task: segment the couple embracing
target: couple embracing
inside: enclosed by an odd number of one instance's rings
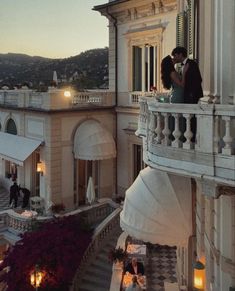
[[[161,65],[161,77],[164,89],[171,89],[171,103],[180,103],[197,104],[200,98],[203,97],[203,93],[201,84],[202,80],[198,65],[194,60],[187,58],[187,52],[186,48],[182,47],[175,47],[172,52],[172,57],[168,55],[168,56],[163,59]],[[175,69],[175,64],[181,64],[179,73]]]

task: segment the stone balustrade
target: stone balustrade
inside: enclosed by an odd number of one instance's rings
[[[98,90],[94,91],[82,92],[76,92],[71,89],[70,97],[65,97],[65,90],[61,90],[54,88],[49,88],[48,92],[38,92],[31,90],[25,90],[21,89],[17,90],[0,90],[0,106],[8,107],[29,108],[40,110],[57,110],[61,109],[74,108],[98,106],[115,106],[115,97],[114,92],[104,91]]]
[[[152,98],[142,97],[139,101],[140,107],[140,112],[138,124],[138,129],[136,134],[143,137],[145,142],[144,150],[146,151],[145,159],[145,163],[156,167],[166,167],[174,172],[176,168],[183,173],[188,172],[191,176],[194,172],[197,175],[207,175],[229,180],[234,184],[235,158],[235,105],[205,104],[178,104],[160,103]]]
[[[150,97],[154,99],[155,100],[163,101],[165,100],[169,100],[169,93],[165,92],[152,91],[148,92],[136,91],[134,91],[129,93],[129,105],[134,106],[138,106],[139,108],[139,104],[143,98],[147,97],[148,98]]]
[[[112,213],[118,206],[118,205],[110,199],[104,199],[99,203],[95,204],[91,206],[87,206],[65,214],[66,215],[56,215],[59,217],[70,215],[76,215],[80,216],[84,223],[88,225],[93,225],[98,223],[102,221]],[[33,221],[38,220],[36,221],[44,222],[52,219],[52,216],[45,216],[25,217],[11,209],[0,212],[0,232],[8,229],[9,228],[13,229],[17,233],[23,233],[27,231],[31,230]]]
[[[78,269],[75,275],[70,291],[75,291],[79,290],[80,283],[81,281],[86,268],[89,264],[94,258],[102,247],[113,232],[119,227],[120,223],[120,214],[121,208],[119,208],[115,210],[105,219],[103,221],[96,229],[94,233],[93,238],[86,251],[82,259]]]
[[[9,210],[1,211],[0,214],[0,224],[2,229],[9,228],[11,228],[19,232],[19,233],[23,232],[22,233],[31,229],[32,225],[32,218],[24,217],[14,211],[15,210],[10,209]]]

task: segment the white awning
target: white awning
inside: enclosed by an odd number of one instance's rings
[[[115,143],[113,138],[111,134],[98,122],[94,120],[87,120],[80,125],[77,130],[75,134],[74,141],[74,155],[76,159],[87,160],[99,160],[108,159],[116,157],[116,152]]]
[[[30,156],[35,149],[37,149],[42,142],[41,140],[37,140],[24,137],[16,135],[0,132],[0,157],[1,157],[6,160],[11,161],[21,166],[23,166],[23,162]]]
[[[139,175],[130,188],[126,191],[126,195],[123,210],[120,215],[120,220],[121,228],[131,236],[144,241],[153,243],[164,244],[172,246],[186,246],[188,242],[188,239],[192,232],[191,226],[192,222],[191,209],[192,209],[191,186],[190,178],[174,175],[148,167],[141,171]]]

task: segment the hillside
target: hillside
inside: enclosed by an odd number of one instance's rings
[[[108,79],[108,48],[102,49],[94,49],[86,51],[76,56],[63,59],[52,59],[35,56],[30,56],[22,54],[15,54],[11,53],[5,54],[0,54],[0,86],[5,85],[5,84],[11,87],[17,85],[26,83],[31,85],[29,86],[37,89],[40,84],[48,86],[48,85],[52,84],[53,76],[53,71],[57,72],[58,83],[61,85],[69,83],[74,85],[79,89],[91,89],[103,87],[107,87]]]

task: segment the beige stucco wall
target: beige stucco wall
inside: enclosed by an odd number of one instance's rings
[[[71,209],[75,206],[73,205],[74,189],[74,172],[73,140],[76,129],[83,121],[89,119],[94,119],[101,123],[103,127],[111,133],[115,139],[115,121],[115,115],[112,109],[108,110],[90,110],[50,113],[43,113],[15,110],[6,110],[0,111],[0,117],[2,125],[2,131],[4,131],[6,121],[10,116],[15,121],[19,135],[44,141],[44,145],[40,147],[40,159],[44,164],[44,173],[40,177],[40,196],[47,201],[52,201],[55,203],[63,202],[67,208]],[[99,175],[100,179],[100,197],[112,197],[115,193],[115,159],[105,160],[100,162],[100,171]],[[18,166],[18,177],[17,182],[30,189],[32,188],[32,155],[24,163],[23,167]],[[2,159],[0,162],[1,183],[8,189],[12,183],[11,179],[5,179],[5,164]]]
[[[229,287],[233,286],[235,274],[234,262],[234,223],[233,219],[235,211],[234,206],[233,197],[223,195],[216,199],[212,197],[206,193],[202,193],[202,188],[199,180],[197,186],[196,221],[196,226],[197,254],[199,259],[205,257],[206,261],[205,265],[206,267],[206,278],[207,276],[206,287],[206,291],[216,291],[229,290]]]

